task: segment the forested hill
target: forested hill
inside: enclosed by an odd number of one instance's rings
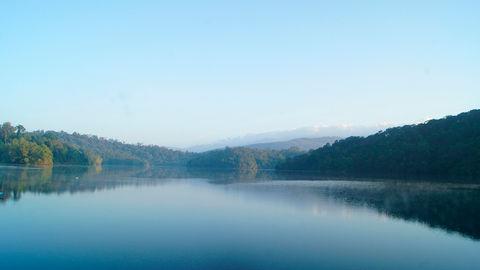
[[[169,149],[169,148],[153,145],[131,144],[123,143],[117,140],[101,138],[93,135],[83,135],[76,133],[71,134],[63,132],[47,132],[52,134],[61,141],[68,145],[72,145],[80,149],[84,149],[100,156],[103,160],[103,164],[108,165],[185,165],[187,161],[191,158],[192,153]]]
[[[264,143],[260,143],[247,145],[244,147],[256,149],[275,150],[286,150],[290,149],[295,148],[302,151],[307,151],[321,147],[328,143],[332,143],[342,138],[336,137],[330,136],[332,137],[305,138],[299,138],[286,141],[280,141]]]
[[[432,120],[422,124],[391,128],[367,137],[351,137],[323,147],[305,154],[292,158],[276,167],[283,170],[310,170],[328,174],[355,174],[399,176],[426,176],[457,177],[475,179],[480,179],[480,110],[472,110],[472,111],[436,120]]]
[[[153,145],[127,144],[115,140],[102,138],[92,135],[83,135],[76,133],[70,134],[65,132],[43,131],[26,132],[23,126],[15,126],[7,122],[0,125],[0,163],[50,166],[54,164],[93,165],[134,165],[138,166],[153,165],[163,166],[168,165],[223,169],[253,170],[266,168],[273,169],[276,165],[290,157],[303,153],[295,149],[278,151],[241,148],[229,148],[201,153],[184,152]]]
[[[173,150],[163,147],[147,145],[133,144],[127,144],[114,140],[102,138],[91,135],[83,135],[76,133],[71,134],[63,132],[43,131],[26,132],[24,127],[20,125],[15,126],[7,122],[0,125],[0,163],[36,165],[68,164],[83,165],[184,165],[191,157],[191,153]]]
[[[297,148],[293,148],[286,150],[279,150],[257,149],[242,147],[228,148],[226,148],[195,154],[187,164],[187,167],[235,170],[242,170],[255,171],[258,169],[274,169],[279,163],[283,162],[288,158],[296,156],[305,152],[301,151]]]

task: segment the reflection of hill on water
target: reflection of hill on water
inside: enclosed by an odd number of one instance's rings
[[[414,183],[407,184],[386,182],[388,183],[379,183],[379,188],[360,188],[362,189],[345,188],[332,192],[330,196],[348,201],[348,203],[359,205],[364,205],[386,215],[406,220],[419,222],[435,228],[440,228],[452,232],[456,232],[474,239],[480,240],[480,190],[479,186],[440,184]]]
[[[264,192],[281,194],[285,197],[295,201],[301,200],[308,205],[314,204],[316,208],[321,208],[325,199],[354,207],[365,207],[391,217],[424,224],[430,227],[458,233],[476,240],[480,240],[480,185],[474,184],[459,184],[416,182],[402,182],[391,180],[369,182],[349,181],[281,181],[248,186],[249,191],[260,193]],[[247,188],[243,184],[241,188]]]
[[[316,198],[329,198],[353,206],[362,206],[370,208],[389,216],[405,220],[418,222],[451,232],[456,232],[480,241],[480,189],[479,185],[459,184],[384,181],[368,182],[344,181],[313,181],[306,185],[297,185],[295,181],[278,182],[283,192],[294,194],[294,200],[304,199],[308,196]],[[276,180],[284,178],[273,171],[244,171],[236,172],[220,170],[189,170],[185,168],[165,167],[146,168],[142,167],[89,167],[67,166],[48,168],[35,168],[0,166],[0,201],[19,200],[24,192],[51,194],[49,193],[61,193],[90,192],[98,190],[111,189],[127,185],[158,185],[174,179],[196,178],[207,179],[212,183],[221,184],[239,182],[253,182],[257,180]],[[253,185],[248,189],[252,191],[259,191],[261,186]],[[270,192],[279,192],[274,186],[269,186]],[[301,177],[291,179],[310,179],[306,176]],[[289,183],[286,187],[283,183]]]
[[[0,200],[5,201],[11,199],[17,200],[21,198],[21,194],[25,192],[40,193],[54,193],[92,191],[106,189],[111,189],[119,186],[130,185],[137,185],[156,184],[161,183],[160,179],[175,179],[200,178],[222,183],[236,181],[251,181],[259,177],[263,179],[272,179],[269,172],[245,171],[207,170],[191,170],[181,167],[155,167],[115,166],[94,167],[70,166],[61,166],[50,168],[18,167],[12,166],[0,166]]]

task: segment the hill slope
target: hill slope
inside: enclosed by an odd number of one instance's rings
[[[291,157],[304,153],[294,149],[280,151],[276,150],[255,149],[243,147],[226,148],[195,154],[192,159],[188,161],[187,166],[194,168],[228,169],[239,170],[273,169],[280,163]]]
[[[123,143],[116,140],[102,138],[92,135],[83,135],[76,133],[71,134],[63,132],[58,132],[48,131],[64,143],[80,148],[99,155],[103,160],[103,164],[108,165],[185,165],[187,161],[191,158],[192,153],[169,149],[169,148],[153,145],[131,144]]]
[[[102,138],[92,135],[83,135],[76,133],[70,134],[65,132],[43,131],[26,132],[22,125],[14,126],[8,122],[0,125],[0,163],[50,166],[56,164],[89,165],[158,165],[162,166],[169,165],[176,165],[194,167],[249,170],[255,170],[259,168],[273,168],[285,159],[302,153],[296,150],[280,151],[243,148],[229,148],[201,153],[184,152],[153,145],[127,144],[115,140]]]
[[[36,165],[70,164],[81,165],[183,165],[192,157],[191,153],[173,150],[163,147],[151,145],[131,144],[124,143],[114,140],[102,138],[91,135],[83,135],[76,133],[70,134],[65,132],[43,131],[26,132],[22,125],[14,126],[8,122],[0,125],[0,163]]]
[[[392,126],[381,124],[380,125],[364,126],[339,125],[337,126],[311,126],[288,130],[249,134],[244,136],[230,138],[211,143],[211,144],[198,145],[187,148],[188,151],[195,152],[204,152],[212,150],[221,149],[228,147],[245,147],[256,144],[260,144],[276,142],[282,142],[292,140],[299,138],[310,138],[333,137],[345,138],[351,136],[366,136]]]
[[[257,149],[280,150],[286,150],[291,148],[295,148],[301,151],[308,151],[314,149],[320,148],[328,143],[333,143],[337,140],[342,139],[339,137],[322,137],[318,138],[302,138],[294,139],[286,141],[281,141],[275,142],[265,143],[251,144],[244,147]]]
[[[324,173],[345,174],[363,174],[409,176],[430,176],[480,178],[480,109],[437,120],[432,120],[422,124],[391,128],[367,137],[351,137],[323,147],[309,153],[292,158],[276,167],[283,170],[312,170]]]

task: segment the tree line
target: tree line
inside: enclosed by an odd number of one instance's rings
[[[101,158],[88,150],[82,149],[70,144],[63,142],[53,134],[38,131],[36,132],[26,132],[25,128],[21,125],[15,126],[8,122],[0,124],[0,163],[36,165],[50,166],[55,163],[68,164],[75,164],[84,165],[101,163]]]
[[[93,135],[83,135],[76,132],[72,133],[49,131],[39,131],[27,132],[22,125],[15,126],[7,122],[0,125],[0,163],[50,166],[54,164],[93,165],[118,165],[141,166],[163,166],[168,165],[194,167],[226,169],[245,170],[254,170],[266,168],[273,169],[276,165],[290,157],[303,153],[299,149],[281,150],[268,150],[252,149],[241,147],[220,149],[202,153],[194,153],[176,150],[154,145],[130,144],[111,139],[104,138]]]
[[[325,146],[306,154],[291,158],[276,167],[281,170],[307,170],[327,174],[371,175],[392,176],[417,176],[422,177],[427,176],[438,177],[480,179],[480,110],[473,110],[456,116],[449,116],[442,119],[433,120],[420,124],[391,128],[367,137],[350,137]]]
[[[255,148],[239,147],[232,148],[228,147],[227,148],[209,151],[197,154],[186,164],[190,167],[203,168],[210,168],[234,170],[253,171],[260,169],[274,169],[279,164],[290,158],[303,153],[305,153],[297,148],[291,148],[287,150],[253,149]]]

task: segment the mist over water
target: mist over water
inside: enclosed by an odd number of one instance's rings
[[[302,180],[307,178],[289,179],[268,171],[255,172],[193,171],[179,168],[89,167],[66,166],[49,169],[6,167],[0,167],[0,183],[2,220],[0,227],[4,244],[0,248],[0,267],[7,269],[128,269],[136,268],[161,269],[473,269],[480,264],[479,186],[474,184],[438,184],[423,182],[327,180],[317,181]]]

